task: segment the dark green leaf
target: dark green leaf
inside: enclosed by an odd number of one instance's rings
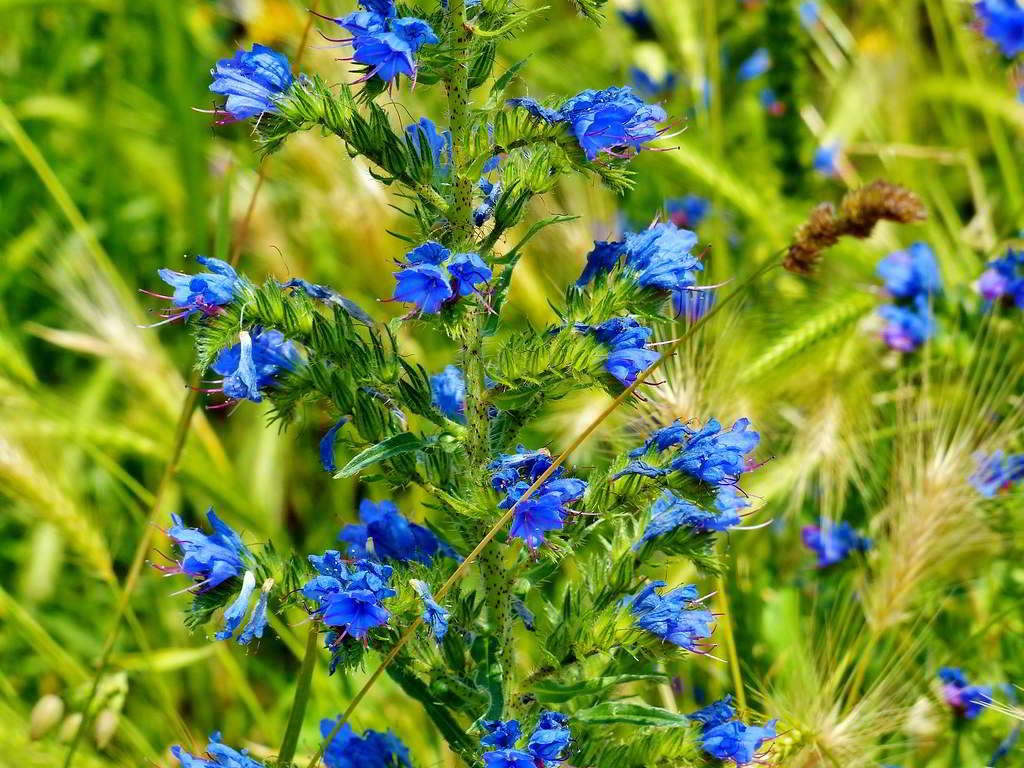
[[[339,471],[333,476],[336,478],[349,477],[374,464],[398,455],[409,453],[418,450],[424,446],[425,442],[411,433],[407,432],[401,432],[363,451],[352,459]]]
[[[647,727],[680,727],[688,725],[690,721],[684,716],[664,709],[644,704],[613,701],[575,712],[574,719],[580,722],[593,725],[605,725],[626,724]]]
[[[586,696],[595,695],[618,685],[631,682],[665,679],[666,675],[650,674],[624,674],[610,677],[601,677],[578,681],[574,683],[565,684],[548,681],[540,681],[532,687],[531,691],[540,703],[563,703],[579,696]]]

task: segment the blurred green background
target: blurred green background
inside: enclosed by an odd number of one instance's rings
[[[620,199],[584,180],[565,181],[532,212],[582,215],[535,238],[513,282],[511,322],[544,325],[595,239],[651,221],[671,198],[700,194],[713,206],[698,232],[709,248],[709,283],[740,276],[781,248],[813,204],[880,176],[920,193],[932,215],[921,225],[838,246],[816,278],[772,277],[680,354],[664,384],[636,414],[614,417],[573,459],[584,467],[598,464],[646,424],[679,418],[751,416],[772,461],[753,482],[771,529],[731,537],[733,612],[749,685],[763,692],[762,709],[851,765],[934,759],[941,736],[932,682],[937,664],[955,661],[991,681],[1022,679],[1021,495],[984,508],[960,486],[975,448],[1021,446],[1019,417],[989,429],[977,410],[1020,401],[1019,313],[983,331],[971,282],[1024,224],[1024,116],[1005,60],[971,26],[970,4],[946,0],[820,3],[815,21],[801,25],[795,3],[649,1],[655,39],[640,39],[609,6],[604,27],[589,25],[563,0],[550,0],[551,8],[516,40],[501,45],[495,75],[528,56],[514,89],[537,98],[630,81],[632,67],[678,79],[661,97],[682,133],[636,159],[637,187]],[[58,695],[69,716],[82,701],[167,459],[191,364],[190,336],[177,325],[144,330],[159,303],[137,289],[161,291],[157,268],[188,269],[187,254],[225,255],[240,235],[241,269],[254,278],[299,276],[336,287],[381,319],[393,316],[391,263],[405,249],[385,230],[405,227],[389,193],[332,138],[302,134],[259,167],[244,125],[210,127],[209,67],[254,40],[294,55],[309,19],[303,3],[289,0],[0,0],[0,562],[0,764],[50,766],[62,757],[60,727],[30,741],[30,712],[44,694]],[[101,690],[99,707],[117,713],[116,727],[89,731],[78,765],[170,765],[166,747],[219,730],[259,754],[277,744],[290,704],[303,630],[280,621],[253,650],[212,642],[183,628],[181,585],[146,567]],[[193,520],[210,505],[251,539],[308,553],[329,547],[367,489],[319,471],[315,448],[327,416],[313,412],[287,431],[267,427],[261,406],[245,404],[233,412],[199,410],[158,520],[176,511]],[[903,361],[878,343],[874,266],[880,257],[917,239],[929,242],[940,260],[948,301],[933,359]],[[821,514],[849,519],[880,542],[869,566],[818,578],[799,544],[799,527]],[[455,763],[415,708],[386,680],[357,714],[356,725],[394,728],[424,766]],[[828,664],[859,647],[864,626],[874,639],[863,711],[834,711]],[[596,395],[552,404],[531,438],[534,445],[565,446],[607,400]],[[315,721],[340,711],[362,678],[318,675],[299,756],[315,749]],[[389,108],[397,124],[445,114],[437,91],[401,87]],[[405,349],[433,372],[453,360],[454,350],[435,333],[406,329]],[[314,31],[302,65],[334,82],[355,79]],[[743,83],[736,75],[741,62],[763,45],[787,53],[768,74]],[[994,713],[965,748],[978,766],[1009,726]],[[837,178],[811,171],[815,148],[836,141],[845,149]],[[982,333],[1002,333],[1000,365],[974,356]],[[714,666],[699,681],[715,693],[728,685],[726,670]],[[785,764],[812,766],[823,752],[808,746]],[[781,116],[764,107],[765,87],[787,100]],[[419,499],[412,490],[399,499],[403,512],[421,516]],[[323,13],[346,14],[355,3],[324,0]]]

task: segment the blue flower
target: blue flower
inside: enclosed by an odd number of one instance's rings
[[[986,269],[979,278],[978,285],[979,292],[986,301],[994,301],[1005,298],[1012,298],[1019,309],[1024,309],[1024,251],[1018,251],[1009,248],[1003,257],[989,262]]]
[[[716,292],[712,289],[684,288],[673,291],[672,299],[674,311],[677,317],[682,317],[686,323],[696,323],[711,311],[717,300]]]
[[[214,78],[208,90],[227,97],[225,105],[215,113],[225,116],[218,120],[218,124],[242,120],[268,112],[276,112],[276,101],[291,88],[293,80],[287,56],[259,44],[254,44],[250,51],[240,50],[235,52],[234,58],[219,60],[211,72]]]
[[[683,197],[666,200],[665,206],[672,223],[679,227],[697,228],[704,220],[710,211],[711,205],[710,201],[698,195],[692,194]]]
[[[457,282],[457,288],[460,296],[467,296],[475,291],[477,285],[490,281],[492,274],[491,270],[476,253],[459,253],[454,255],[447,266],[449,272]]]
[[[667,491],[655,501],[650,510],[650,518],[640,541],[634,546],[634,550],[639,550],[645,543],[682,527],[686,527],[697,533],[716,531],[723,532],[739,524],[740,519],[736,511],[748,506],[747,502],[736,494],[735,488],[731,486],[724,486],[719,489],[715,504],[717,514],[706,510]]]
[[[992,704],[992,688],[988,686],[969,685],[966,677],[960,668],[954,668],[942,667],[939,673],[939,678],[942,683],[942,696],[947,705],[953,709],[955,715],[970,720],[976,719],[984,710],[988,706]]]
[[[625,387],[631,386],[635,381],[638,375],[649,368],[659,357],[659,353],[655,350],[630,348],[612,351],[605,362],[605,370]]]
[[[805,0],[799,4],[799,17],[802,24],[806,27],[810,27],[817,23],[819,19],[819,3],[815,0]]]
[[[816,149],[813,160],[813,170],[827,177],[833,177],[838,175],[841,150],[841,146],[837,143],[822,146]]]
[[[922,294],[917,296],[910,306],[892,305],[884,305],[878,309],[884,323],[882,334],[883,342],[892,349],[908,353],[915,350],[935,334],[936,327],[926,296]]]
[[[712,418],[704,427],[689,438],[684,449],[679,451],[671,463],[672,470],[684,472],[707,483],[718,484],[734,482],[748,468],[746,456],[759,444],[759,433],[747,430],[749,419],[738,419],[729,430],[723,432],[718,421]]]
[[[976,472],[970,476],[969,483],[985,497],[992,498],[999,492],[1008,490],[1013,484],[1024,477],[1024,454],[1017,454],[1005,455],[1002,450],[998,450],[990,455],[975,454]]]
[[[1024,51],[1024,8],[1014,0],[982,0],[974,5],[984,34],[999,46],[1005,56],[1012,59]]]
[[[370,12],[386,18],[394,17],[396,14],[396,8],[394,0],[359,0],[359,4]]]
[[[587,256],[587,263],[576,284],[581,289],[598,276],[609,272],[616,266],[624,250],[624,242],[595,241],[594,248]]]
[[[223,393],[230,399],[247,399],[259,403],[262,399],[261,391],[275,383],[276,375],[282,370],[293,371],[300,361],[296,347],[277,330],[263,331],[256,326],[251,332],[243,331],[239,333],[239,343],[221,352],[211,366],[212,370],[224,377],[221,384]]]
[[[695,653],[705,653],[700,647],[700,641],[707,640],[713,632],[714,616],[709,610],[693,607],[698,596],[695,585],[681,586],[662,596],[655,588],[665,585],[659,581],[650,584],[638,594],[623,601],[634,616],[634,626],[652,633],[673,644]]]
[[[772,61],[771,56],[766,48],[759,48],[751,56],[742,63],[737,73],[738,79],[743,82],[759,77],[767,72],[772,67]]]
[[[553,462],[550,452],[545,449],[528,450],[522,445],[518,445],[515,453],[509,454],[501,454],[488,465],[488,469],[493,471],[492,478],[492,487],[499,491],[505,491],[522,477],[532,483],[538,478],[550,467]],[[557,479],[564,470],[563,466],[558,468],[549,479]]]
[[[412,48],[406,40],[393,33],[383,33],[355,38],[353,60],[369,67],[365,80],[375,76],[387,83],[402,75],[412,78],[415,73],[416,65]]]
[[[334,445],[337,432],[349,421],[349,417],[343,417],[327,430],[319,444],[320,463],[324,471],[333,473],[337,471],[337,467],[335,463]]]
[[[246,750],[237,751],[221,743],[221,737],[219,732],[214,732],[211,736],[205,753],[212,759],[208,760],[190,754],[177,745],[171,746],[171,753],[179,761],[181,768],[264,768],[264,764],[249,757]]]
[[[482,755],[487,768],[536,768],[535,760],[530,754],[524,751],[515,749],[502,749],[493,751],[486,752]]]
[[[672,446],[682,443],[687,436],[694,434],[694,431],[676,419],[672,424],[655,430],[648,438],[641,447],[630,452],[630,457],[636,458],[642,456],[652,447],[661,452]]]
[[[644,348],[647,342],[653,334],[652,330],[642,325],[631,315],[611,318],[592,329],[597,341],[611,349]]]
[[[713,703],[697,711],[686,716],[689,720],[700,723],[705,730],[713,728],[732,719],[735,715],[735,711],[731,705],[732,700],[732,696],[727,694],[722,700]]]
[[[651,19],[645,9],[641,4],[631,9],[619,9],[619,15],[623,22],[629,26],[640,39],[652,39],[656,38],[656,33]]]
[[[234,600],[224,612],[223,617],[223,629],[215,634],[217,640],[227,639],[233,636],[235,631],[239,628],[247,610],[252,594],[255,589],[255,578],[252,571],[246,571],[240,592]]]
[[[441,244],[434,241],[428,241],[405,254],[406,262],[411,265],[427,265],[442,266],[452,255],[450,250]]]
[[[558,110],[546,107],[542,105],[536,100],[529,98],[515,98],[506,100],[507,105],[513,107],[519,107],[525,109],[534,119],[550,123],[562,122],[563,118],[561,112]]]
[[[179,573],[191,576],[196,580],[193,590],[197,592],[205,592],[240,574],[244,568],[244,562],[252,557],[236,532],[216,516],[211,506],[206,515],[213,532],[208,535],[197,529],[185,527],[179,515],[172,515],[172,524],[167,533],[181,553],[181,559],[174,568],[156,566],[167,573]]]
[[[488,733],[479,740],[483,746],[487,746],[497,749],[507,749],[514,748],[521,735],[520,725],[517,719],[506,721],[494,720],[484,721],[480,724]]]
[[[607,88],[602,91],[587,90],[568,100],[560,110],[561,117],[570,124],[571,131],[576,137],[588,160],[593,162],[601,152],[608,151],[617,156],[627,150],[640,151],[645,144],[657,138],[660,134],[657,124],[668,119],[664,109],[657,105],[648,105],[633,94],[629,87]]]
[[[439,43],[439,39],[427,22],[421,19],[412,17],[394,19],[391,23],[392,32],[407,43],[414,53],[425,44],[435,45]]]
[[[430,565],[435,555],[457,558],[453,550],[425,527],[412,523],[399,513],[396,506],[392,502],[385,500],[375,504],[365,498],[360,504],[359,512],[361,524],[346,525],[339,534],[339,539],[349,543],[347,552],[351,557],[363,558],[371,556],[366,548],[368,540],[372,538],[375,558],[391,559],[403,562],[411,560]]]
[[[393,300],[415,304],[420,312],[435,314],[440,310],[441,305],[454,295],[447,277],[440,267],[430,264],[420,264],[408,267],[394,274],[397,280]]]
[[[464,374],[461,369],[454,365],[448,365],[441,372],[430,377],[430,384],[432,399],[432,404],[448,418],[461,423],[465,423],[465,407],[466,385]]]
[[[165,268],[158,270],[159,277],[174,289],[171,297],[154,294],[160,298],[169,298],[175,310],[166,310],[164,323],[188,317],[198,312],[211,316],[218,314],[222,306],[231,302],[235,297],[239,282],[239,277],[231,265],[219,259],[197,256],[196,260],[211,271],[190,275]]]
[[[423,601],[424,605],[423,620],[432,630],[437,644],[441,643],[448,630],[450,613],[435,601],[427,584],[420,580],[413,579],[410,583]]]
[[[473,220],[474,226],[479,227],[483,226],[490,218],[503,190],[501,182],[492,182],[485,178],[481,178],[478,183],[478,187],[485,195],[484,199],[473,211]]]
[[[381,604],[382,600],[395,596],[396,592],[386,584],[392,572],[389,567],[381,567],[369,561],[361,560],[356,562],[352,572],[339,563],[336,552],[329,551],[321,558],[310,556],[311,563],[322,573],[306,583],[302,589],[302,595],[318,604],[312,614],[323,620],[325,625],[341,629],[343,636],[347,634],[357,639],[365,638],[370,629],[387,623],[391,613]]]
[[[535,728],[531,734],[527,746],[527,751],[537,759],[547,764],[559,761],[563,758],[570,743],[571,737],[570,730],[566,727],[567,717],[559,712],[545,711],[541,715]]]
[[[902,299],[911,299],[920,294],[931,294],[941,290],[941,281],[933,250],[926,243],[914,243],[908,249],[892,253],[880,261],[877,267],[877,274],[884,282],[886,290],[891,296]]]
[[[419,121],[406,127],[406,133],[416,149],[418,155],[421,151],[421,141],[425,141],[434,166],[442,168],[447,176],[452,160],[452,140],[450,130],[439,134],[434,123],[429,118],[423,117]]]
[[[373,325],[373,319],[356,303],[348,299],[332,288],[328,286],[311,283],[301,278],[292,278],[282,287],[300,290],[311,298],[322,301],[327,304],[339,306],[353,318],[367,325]]]
[[[544,532],[563,529],[565,521],[561,498],[556,494],[538,492],[516,506],[514,519],[508,533],[510,537],[523,539],[530,549],[534,549],[545,542]]]
[[[388,28],[388,18],[380,14],[369,11],[357,11],[340,18],[328,18],[344,28],[353,35],[353,39],[363,36],[370,36],[386,32]]]
[[[366,729],[361,737],[356,735],[349,723],[345,722],[328,744],[324,753],[324,762],[327,768],[382,768],[399,765],[411,768],[408,749],[399,738],[390,731],[384,733]],[[321,738],[326,739],[333,731],[337,723],[337,719],[322,719],[320,725]]]
[[[685,260],[697,242],[697,235],[689,230],[681,229],[671,222],[663,222],[652,226],[640,233],[628,233],[625,238],[625,250],[628,266],[635,271],[642,271],[653,263],[671,260]],[[688,269],[698,271],[703,267],[695,257],[690,257],[695,264]],[[681,285],[672,287],[684,287]]]
[[[269,578],[265,583],[255,606],[246,625],[238,637],[237,642],[241,645],[247,645],[255,638],[261,638],[268,622],[267,610],[269,591],[273,583]]]
[[[834,524],[822,518],[818,525],[809,525],[802,528],[801,534],[804,545],[816,553],[818,568],[824,568],[838,563],[846,559],[851,552],[869,550],[872,545],[871,540],[857,534],[847,521]]]
[[[702,747],[705,752],[720,760],[730,760],[739,765],[746,765],[752,763],[765,742],[776,737],[775,721],[771,721],[764,726],[749,726],[736,719],[704,730],[702,737]]]
[[[368,10],[351,14],[342,18],[324,17],[342,26],[352,34],[353,61],[367,66],[367,72],[361,80],[377,77],[388,83],[401,75],[415,79],[417,64],[414,56],[424,44],[438,44],[439,40],[427,21],[413,17],[397,18],[394,2],[374,1],[361,4]]]
[[[512,610],[522,621],[526,629],[531,632],[536,630],[534,614],[527,607],[521,598],[514,597],[512,601]]]

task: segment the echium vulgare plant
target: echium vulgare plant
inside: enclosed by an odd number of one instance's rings
[[[160,271],[172,291],[165,321],[187,321],[195,334],[198,366],[212,381],[213,407],[268,401],[275,421],[295,422],[300,408],[326,411],[333,426],[321,437],[319,462],[327,472],[385,486],[378,498],[418,484],[430,500],[427,510],[401,509],[393,500],[363,501],[357,515],[321,553],[285,553],[247,541],[210,510],[208,532],[174,518],[166,531],[172,547],[160,569],[192,578],[189,626],[214,625],[213,639],[254,646],[277,613],[300,605],[310,616],[307,648],[277,762],[293,764],[318,656],[327,649],[330,675],[366,665],[371,649],[383,659],[343,714],[323,720],[310,767],[416,765],[398,733],[353,730],[347,719],[382,673],[423,708],[454,754],[468,766],[509,767],[694,765],[724,760],[747,765],[772,751],[777,723],[748,710],[742,692],[692,716],[622,699],[626,686],[666,684],[666,663],[738,664],[727,637],[716,655],[716,625],[729,617],[712,611],[705,584],[668,584],[656,578],[667,558],[687,559],[704,578],[721,573],[716,541],[753,511],[738,481],[757,466],[759,435],[744,418],[727,427],[707,413],[665,425],[600,469],[572,467],[543,447],[520,445],[520,435],[546,401],[588,388],[605,390],[615,398],[609,409],[634,404],[646,379],[679,340],[657,349],[652,327],[683,306],[691,331],[784,256],[757,270],[721,301],[696,283],[703,268],[696,235],[667,221],[595,246],[547,328],[512,330],[503,326],[506,294],[525,245],[540,229],[573,217],[556,216],[532,223],[511,247],[511,229],[524,220],[530,200],[551,190],[562,174],[586,174],[621,192],[633,182],[628,162],[669,130],[665,110],[618,86],[540,101],[505,94],[523,64],[491,78],[497,43],[522,29],[534,12],[504,0],[364,1],[346,16],[318,18],[324,36],[349,47],[360,77],[340,86],[292,72],[286,57],[258,44],[216,64],[210,89],[227,100],[216,112],[218,123],[248,120],[262,152],[274,152],[296,133],[316,129],[339,138],[351,155],[364,157],[376,179],[398,191],[408,222],[391,300],[407,308],[405,316],[383,325],[332,288],[305,280],[254,282],[217,259],[201,259],[197,274]],[[791,269],[806,272],[841,235],[865,237],[878,219],[913,220],[920,207],[904,189],[876,184],[845,199],[839,215],[823,208],[786,255]],[[426,116],[397,126],[376,100],[412,83],[443,86],[447,99],[447,126]],[[456,360],[432,375],[402,352],[397,340],[402,324],[427,324],[458,346]],[[214,733],[204,756],[173,749],[183,767],[260,765]],[[583,15],[597,22],[602,0],[574,0]],[[548,582],[572,573],[556,601]],[[530,657],[520,651],[528,633]]]

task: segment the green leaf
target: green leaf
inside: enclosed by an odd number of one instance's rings
[[[345,477],[349,477],[374,464],[392,457],[416,451],[420,449],[425,445],[425,441],[408,432],[402,432],[386,439],[363,451],[352,459],[340,470],[334,475],[335,479]]]
[[[655,680],[664,680],[667,676],[658,674],[625,674],[609,677],[601,677],[564,684],[548,681],[541,681],[531,687],[531,691],[540,703],[562,703],[567,702],[577,697],[595,695],[621,684],[632,682]]]
[[[530,58],[529,56],[515,63],[504,72],[493,84],[490,90],[488,100],[484,108],[487,109],[493,109],[499,107],[499,102],[505,90],[519,71],[523,68]]]
[[[192,648],[167,648],[144,653],[129,653],[112,656],[111,661],[112,665],[128,671],[149,671],[164,672],[178,670],[192,665],[204,660],[215,652],[216,644],[208,644],[203,646]]]
[[[574,719],[580,722],[593,725],[605,725],[626,724],[647,727],[682,727],[691,723],[685,716],[664,709],[644,704],[614,701],[604,703],[576,712]]]

